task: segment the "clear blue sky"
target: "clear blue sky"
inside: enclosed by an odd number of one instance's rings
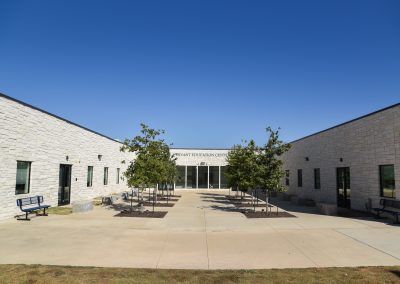
[[[177,147],[229,147],[245,138],[254,138],[259,144],[265,140],[265,126],[281,127],[284,140],[290,141],[400,101],[400,1],[375,0],[255,1],[164,1],[58,1],[50,0],[4,1],[0,1],[0,92],[24,101],[114,138],[122,139],[137,134],[140,121],[167,130],[167,139]]]

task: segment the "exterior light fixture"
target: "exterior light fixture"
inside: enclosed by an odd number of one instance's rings
[[[101,161],[102,159],[102,155],[98,155],[98,160]]]
[[[309,161],[309,157],[305,157],[305,160],[308,161]]]
[[[67,162],[69,160],[69,156],[67,154],[66,159]]]
[[[338,159],[341,161],[339,162],[343,162],[343,158]]]

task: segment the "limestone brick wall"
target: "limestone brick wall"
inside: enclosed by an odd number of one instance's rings
[[[380,197],[379,165],[394,164],[397,200],[400,196],[400,104],[393,107],[306,138],[294,142],[290,151],[283,157],[285,169],[290,171],[290,180],[289,193],[306,198],[311,198],[319,202],[337,203],[337,192],[336,167],[350,167],[351,199],[351,205],[352,209],[364,210],[369,198],[371,198],[374,206],[378,205]],[[321,174],[321,190],[314,190],[314,168],[320,168]],[[297,169],[303,169],[303,187],[297,187]],[[305,161],[307,156],[310,161]]]
[[[59,173],[60,164],[72,165],[71,188],[71,202],[87,199],[102,195],[127,189],[126,183],[121,179],[117,185],[117,168],[120,168],[121,178],[126,166],[120,162],[125,159],[130,159],[130,154],[121,153],[118,148],[122,145],[118,142],[87,130],[2,95],[0,95],[0,220],[9,218],[20,212],[16,205],[16,199],[27,196],[43,195],[46,203],[57,207],[58,199]],[[31,181],[29,194],[19,195],[15,194],[17,160],[31,162]],[[93,187],[87,187],[87,166],[94,166]],[[109,176],[108,185],[103,185],[104,166],[109,168]],[[101,161],[97,156],[102,155]]]

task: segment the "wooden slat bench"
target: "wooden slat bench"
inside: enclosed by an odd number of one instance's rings
[[[377,214],[378,219],[379,218],[381,213],[386,213],[390,214],[395,217],[396,223],[400,223],[399,222],[398,218],[400,214],[400,200],[381,199],[380,202],[380,208],[373,208],[374,212],[375,210]]]
[[[46,214],[46,209],[50,207],[49,205],[42,204],[43,202],[43,196],[35,196],[31,197],[21,198],[16,200],[18,208],[20,206],[20,210],[25,213],[25,218],[17,218],[17,220],[23,220],[30,221],[29,217],[28,219],[28,214],[29,214],[36,211],[43,210],[43,214],[38,214],[36,215],[43,216],[48,216],[48,214]]]

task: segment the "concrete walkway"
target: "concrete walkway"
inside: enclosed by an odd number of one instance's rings
[[[86,214],[75,214],[64,216],[34,217],[31,222],[19,222],[15,220],[0,223],[0,263],[5,264],[17,263],[117,267],[171,268],[196,269],[226,269],[290,268],[346,266],[400,265],[400,228],[371,220],[352,219],[294,212],[297,218],[255,219],[248,219],[238,212],[231,212],[232,205],[225,203],[221,197],[228,192],[214,191],[178,191],[182,196],[173,208],[158,208],[170,211],[164,219],[129,218],[112,217],[118,212],[97,206],[93,212]]]

